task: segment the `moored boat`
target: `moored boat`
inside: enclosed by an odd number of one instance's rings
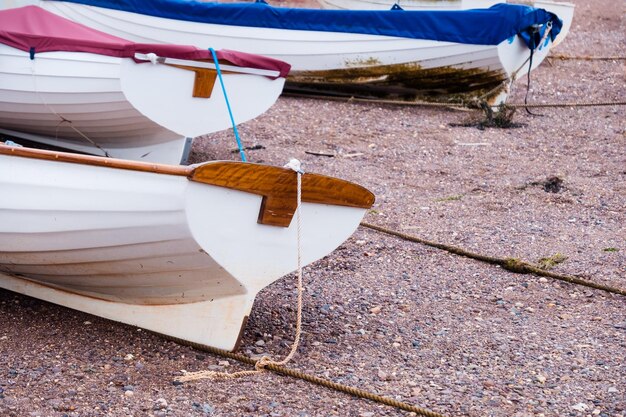
[[[83,152],[114,157],[168,163],[180,163],[186,153],[190,138],[232,127],[230,116],[211,51],[190,46],[139,44],[89,28],[34,6],[0,11],[0,131],[22,138]],[[260,115],[273,105],[282,90],[289,65],[273,59],[227,50],[217,50],[216,55],[223,74],[223,80],[236,122],[241,123]]]
[[[418,97],[446,99],[459,97],[482,98],[492,104],[505,102],[511,82],[525,74],[543,61],[559,31],[562,23],[557,16],[544,10],[519,5],[499,4],[487,9],[455,11],[365,11],[275,8],[264,3],[222,4],[175,0],[133,1],[91,0],[51,1],[31,0],[50,11],[101,30],[142,42],[189,43],[200,47],[215,45],[273,57],[290,63],[292,67],[287,87],[338,91],[349,95],[359,92],[372,96],[393,96],[411,99]],[[529,60],[531,48],[534,52],[533,60]]]
[[[260,290],[297,267],[296,172],[290,169],[246,163],[219,161],[192,166],[174,166],[0,145],[0,287],[117,321],[134,325],[184,340],[226,349],[235,348],[256,295]],[[302,265],[308,264],[328,254],[351,235],[375,199],[370,192],[355,184],[329,177],[305,173],[302,177],[301,232]]]

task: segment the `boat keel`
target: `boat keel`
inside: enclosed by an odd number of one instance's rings
[[[225,350],[234,351],[238,346],[246,320],[252,307],[255,295],[250,293],[224,297],[196,303],[161,305],[142,305],[113,302],[85,296],[53,288],[22,278],[0,272],[0,287],[15,292],[115,321],[139,327],[177,339]]]

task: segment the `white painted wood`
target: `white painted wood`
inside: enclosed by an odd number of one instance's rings
[[[136,63],[131,59],[76,52],[51,52],[37,53],[34,60],[29,60],[29,53],[0,43],[0,128],[56,140],[58,145],[69,143],[69,149],[81,148],[101,156],[103,148],[112,156],[166,163],[180,163],[185,139],[230,128],[231,122],[223,93],[218,79],[210,98],[193,98],[194,72],[158,63]],[[273,79],[257,74],[228,73],[222,75],[236,124],[241,123],[260,115],[273,105],[282,90],[284,78]],[[169,155],[166,150],[179,150],[178,154]]]
[[[210,301],[204,301],[186,304],[160,305],[149,305],[127,304],[92,298],[78,294],[60,290],[28,280],[13,276],[0,272],[0,287],[9,290],[119,322],[139,327],[184,340],[227,350],[234,350],[241,329],[252,307],[253,299],[250,294],[235,295]]]
[[[257,293],[272,282],[296,269],[296,221],[287,228],[259,225],[257,221],[261,200],[257,195],[189,181],[185,177],[0,155],[0,274],[0,286],[73,308],[177,337],[226,349],[233,349],[243,319],[248,314]],[[364,209],[305,203],[302,207],[302,261],[306,265],[328,254],[353,233],[365,213]]]

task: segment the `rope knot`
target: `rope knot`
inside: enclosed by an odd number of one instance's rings
[[[301,162],[297,159],[293,158],[283,167],[291,169],[297,173],[302,175],[304,172],[301,166]]]
[[[158,63],[158,59],[159,57],[154,53],[148,53],[147,55],[146,53],[146,58],[154,65]]]
[[[262,356],[255,364],[255,370],[260,371],[260,372],[265,370],[266,366],[272,363],[276,363],[268,356]]]

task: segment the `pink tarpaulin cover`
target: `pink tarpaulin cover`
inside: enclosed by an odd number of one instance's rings
[[[211,51],[185,45],[145,44],[137,43],[104,33],[61,17],[35,6],[22,7],[0,11],[0,43],[25,51],[30,51],[34,47],[34,53],[55,51],[84,52],[117,57],[134,58],[135,53],[153,53],[161,57],[194,60],[212,60]],[[230,50],[216,50],[218,58],[239,66],[278,71],[281,77],[285,77],[290,69],[290,65],[282,61],[267,57]]]

